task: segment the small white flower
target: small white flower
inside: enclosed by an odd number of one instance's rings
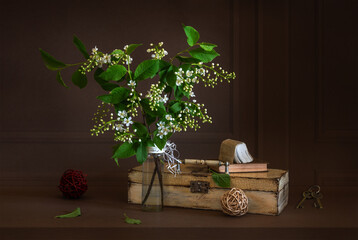
[[[172,116],[169,114],[168,114],[164,117],[169,121],[173,120]]]
[[[179,79],[177,79],[176,84],[178,86],[179,86],[183,83],[183,79],[181,78]]]
[[[165,129],[164,127],[162,131],[164,135],[166,135],[170,132],[169,129],[170,128],[165,127]]]
[[[162,122],[157,123],[158,130],[160,130],[164,128],[165,127],[165,123],[161,121]]]
[[[164,97],[162,97],[161,101],[164,103],[166,103],[169,99],[167,95],[164,95]]]
[[[129,45],[125,45],[124,48],[124,50],[127,50],[128,46]]]
[[[133,89],[136,85],[136,82],[132,80],[130,80],[128,84],[128,86],[132,87]]]
[[[157,56],[154,54],[152,54],[151,57],[154,58]]]
[[[132,117],[127,117],[129,118],[125,118],[123,121],[123,125],[124,123],[127,127],[131,125],[132,124],[134,123],[131,121]]]
[[[107,54],[104,54],[103,58],[102,56],[103,61],[102,59],[103,63],[110,63],[111,61],[111,56]]]
[[[134,58],[132,58],[128,55],[127,54],[126,61],[126,65],[128,65],[132,63],[133,59]]]
[[[193,73],[193,71],[187,70],[186,72],[186,76],[189,77],[191,77]]]
[[[119,118],[125,118],[127,116],[127,112],[124,110],[122,111],[118,111],[117,115],[118,115]]]
[[[158,135],[161,140],[166,134],[163,133],[165,132],[159,131],[157,135],[157,137]]]
[[[190,97],[195,97],[195,95],[193,91],[190,92]]]
[[[96,47],[92,48],[92,54],[96,54],[98,50],[99,49],[95,46]]]
[[[196,103],[196,100],[194,98],[193,102]]]
[[[115,129],[118,131],[122,132],[124,129],[122,124],[115,124]]]
[[[168,55],[168,53],[165,49],[163,53],[165,54],[163,55]]]

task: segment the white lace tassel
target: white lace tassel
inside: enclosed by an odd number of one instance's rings
[[[163,157],[164,159],[167,163],[167,168],[172,174],[177,175],[175,174],[180,174],[180,168],[177,167],[177,165],[182,163],[179,159],[180,153],[179,155],[179,151],[176,149],[176,145],[172,142],[168,141],[167,142],[164,148],[163,149]],[[174,155],[176,154],[177,156]]]

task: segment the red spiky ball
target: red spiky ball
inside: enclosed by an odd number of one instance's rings
[[[82,171],[77,170],[67,169],[63,174],[60,181],[60,185],[58,186],[59,190],[63,193],[64,197],[74,199],[78,198],[84,193],[85,193],[88,188],[86,179],[87,175],[82,173]]]

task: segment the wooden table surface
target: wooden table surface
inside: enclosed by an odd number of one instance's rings
[[[169,239],[219,239],[223,238],[236,239],[243,237],[249,239],[358,239],[358,189],[340,188],[323,188],[324,199],[322,201],[324,206],[323,210],[315,209],[312,205],[312,201],[306,203],[304,209],[295,209],[296,204],[301,198],[300,193],[304,188],[297,187],[290,190],[289,204],[280,216],[270,216],[247,214],[241,217],[229,217],[218,211],[198,210],[166,207],[162,212],[142,212],[140,206],[127,203],[127,190],[126,185],[98,185],[90,186],[88,191],[81,199],[75,200],[64,199],[56,187],[26,184],[22,186],[0,186],[0,240],[15,239]],[[73,211],[76,207],[80,207],[82,211],[82,216],[76,218],[62,219],[55,219],[54,216]],[[133,218],[137,218],[142,221],[142,225],[129,225],[124,222],[123,212]]]

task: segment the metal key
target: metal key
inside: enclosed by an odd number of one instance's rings
[[[319,192],[312,192],[312,194],[311,194],[314,199],[315,199],[314,206],[317,208],[322,209],[323,207],[322,203],[321,202],[322,197],[323,199],[323,194]]]
[[[308,191],[304,191],[303,194],[303,198],[299,203],[296,208],[303,208],[303,202],[307,199],[311,199],[312,197],[312,192]]]

